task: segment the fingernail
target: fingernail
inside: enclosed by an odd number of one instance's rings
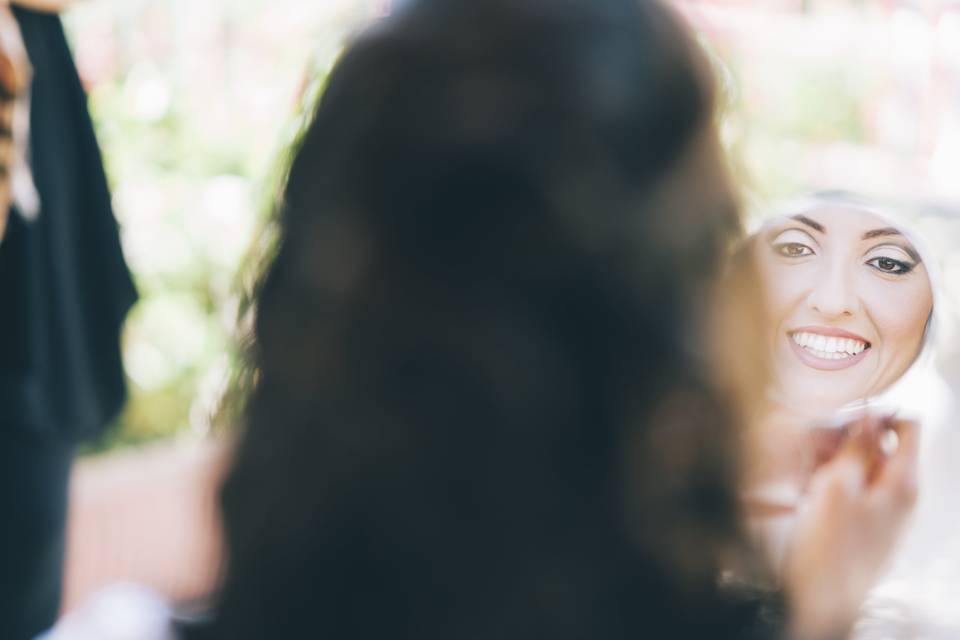
[[[850,438],[859,438],[864,428],[864,418],[865,417],[861,416],[852,423],[850,425],[848,433]]]

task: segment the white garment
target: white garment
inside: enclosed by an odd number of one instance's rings
[[[119,583],[95,593],[81,608],[63,617],[52,630],[40,636],[35,640],[176,640],[171,626],[172,609],[162,598],[148,588],[135,584]]]

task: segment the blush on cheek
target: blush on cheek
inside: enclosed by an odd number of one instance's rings
[[[927,281],[918,279],[916,283],[892,283],[900,286],[887,286],[885,291],[875,291],[869,303],[869,310],[884,349],[889,355],[891,362],[911,363],[921,348],[926,327],[932,308],[932,295]]]
[[[891,312],[881,328],[885,340],[907,345],[916,345],[921,342],[929,313],[929,309],[916,308],[912,309],[908,306],[895,307],[891,304]],[[900,314],[895,312],[902,309]]]

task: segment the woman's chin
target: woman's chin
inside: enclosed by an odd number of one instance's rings
[[[841,380],[823,380],[820,376],[800,375],[792,377],[781,385],[777,398],[779,402],[792,410],[814,416],[820,416],[834,412],[850,404],[864,400],[865,394],[863,385],[846,384]]]
[[[813,357],[808,354],[799,354],[793,349],[789,349],[787,353],[782,352],[778,369],[781,373],[776,397],[779,402],[796,410],[813,414],[819,414],[836,410],[853,403],[862,401],[870,394],[871,386],[869,372],[871,359],[869,351],[861,354],[851,363],[840,363],[836,361],[840,366],[818,368],[811,366],[808,361]]]

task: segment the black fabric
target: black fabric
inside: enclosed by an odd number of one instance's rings
[[[31,639],[54,624],[60,605],[63,568],[68,478],[75,447],[58,439],[22,430],[15,433],[6,430],[0,433],[0,565],[0,638],[7,640]]]
[[[118,335],[126,313],[137,295],[123,258],[105,175],[83,91],[58,16],[14,8],[34,71],[31,113],[31,162],[42,205],[38,219],[25,223],[14,211],[6,237],[0,246],[0,429],[24,429],[73,439],[95,435],[116,416],[126,398]]]

